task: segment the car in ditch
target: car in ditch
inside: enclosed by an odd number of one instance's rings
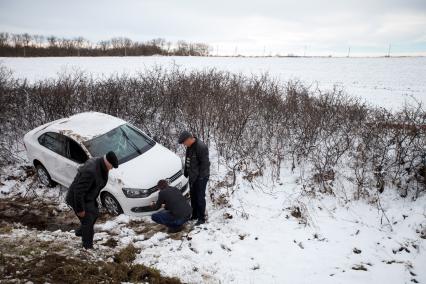
[[[79,168],[87,159],[104,155],[109,151],[115,151],[119,162],[119,167],[110,171],[107,185],[100,193],[100,202],[111,214],[116,215],[123,213],[135,216],[148,215],[152,213],[151,202],[157,200],[158,195],[157,182],[161,179],[169,180],[170,185],[178,188],[186,195],[189,190],[187,178],[183,175],[181,159],[174,153],[158,143],[136,127],[119,118],[96,112],[85,112],[51,122],[33,129],[24,136],[24,142],[29,161],[34,165],[40,182],[46,186],[52,187],[58,183],[66,187],[70,186]]]

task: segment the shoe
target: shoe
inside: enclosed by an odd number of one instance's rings
[[[198,220],[195,225],[195,226],[199,226],[203,224],[205,224],[206,221],[202,219],[198,219]]]
[[[198,219],[198,217],[194,215],[192,215],[190,219],[192,221],[194,221]]]
[[[81,228],[79,228],[75,230],[75,236],[80,237],[82,236],[82,233]]]
[[[178,227],[169,227],[167,232],[170,233],[178,233],[178,232],[182,231],[183,227],[184,226],[180,226]]]

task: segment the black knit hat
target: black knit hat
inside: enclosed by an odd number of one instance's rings
[[[106,155],[106,159],[114,168],[118,168],[118,160],[116,155],[113,151],[109,151]]]
[[[184,131],[182,132],[181,132],[178,139],[178,143],[181,144],[187,139],[193,137],[191,133],[188,131]]]

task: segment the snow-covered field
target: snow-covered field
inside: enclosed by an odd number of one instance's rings
[[[32,81],[40,79],[55,77],[58,73],[65,72],[84,71],[95,76],[126,73],[132,75],[147,68],[158,66],[165,68],[172,68],[176,66],[187,70],[196,69],[214,68],[248,75],[266,73],[283,81],[294,80],[300,80],[313,88],[319,87],[322,91],[336,86],[343,89],[350,95],[358,96],[375,105],[396,109],[406,102],[412,102],[411,96],[426,104],[426,57],[402,58],[249,58],[205,57],[164,57],[154,56],[152,57],[99,57],[89,58],[85,57],[41,58],[0,58],[0,63],[14,71],[16,77],[28,79]]]

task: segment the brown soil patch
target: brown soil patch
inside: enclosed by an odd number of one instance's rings
[[[54,240],[46,241],[33,236],[29,230],[30,235],[24,236],[16,236],[7,234],[0,237],[0,283],[25,283],[29,281],[36,283],[120,283],[125,282],[148,283],[161,283],[172,284],[181,283],[179,279],[162,276],[159,271],[140,264],[132,264],[139,251],[132,244],[115,252],[108,248],[88,252],[83,249],[76,249],[75,240],[62,238],[58,234]],[[114,261],[104,261],[107,259],[114,259]]]
[[[44,203],[46,202],[35,199],[17,198],[0,199],[0,219],[9,223],[19,223],[25,226],[39,230],[43,230],[54,231],[58,230],[67,231],[74,229],[78,226],[79,222],[71,210],[65,211],[58,209],[56,204]]]
[[[15,198],[8,198],[0,199],[0,220],[10,223],[18,223],[28,227],[40,230],[54,231],[58,230],[65,231],[69,231],[74,229],[79,226],[79,221],[71,209],[60,210],[57,203],[50,203],[45,200],[17,197]],[[101,214],[98,219],[98,222],[103,222],[112,217],[107,214]]]
[[[125,256],[118,261],[110,262],[95,260],[87,260],[83,258],[69,256],[48,250],[46,254],[37,254],[35,255],[27,254],[23,251],[15,251],[13,256],[8,252],[0,251],[0,283],[24,283],[29,280],[35,283],[111,283],[134,282],[175,284],[180,283],[179,279],[166,277],[162,276],[158,270],[150,268],[140,264],[131,264],[129,261],[135,257],[131,248],[125,248],[123,253],[119,252],[118,255]]]
[[[159,232],[167,232],[167,228],[165,226],[161,225],[151,222],[137,221],[133,220],[129,222],[128,227],[132,228],[137,234],[143,234],[145,239],[149,239],[155,234]]]

